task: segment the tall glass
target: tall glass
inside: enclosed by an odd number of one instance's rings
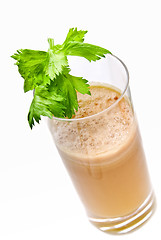
[[[111,90],[111,96],[107,99],[103,98],[101,104],[99,105],[100,111],[89,116],[81,115],[76,118],[68,119],[61,119],[53,117],[49,122],[49,127],[55,143],[66,168],[84,205],[90,222],[102,231],[114,233],[125,233],[133,230],[142,224],[152,215],[154,208],[154,196],[152,186],[150,180],[143,148],[136,118],[133,107],[129,86],[129,76],[128,71],[124,63],[119,59],[112,55],[107,55],[105,59],[100,60],[95,63],[89,63],[79,59],[74,60],[72,71],[74,75],[82,76],[89,80],[91,86],[104,87]],[[101,105],[105,101],[112,101],[107,109],[101,110]],[[92,109],[98,108],[98,103],[93,102]]]

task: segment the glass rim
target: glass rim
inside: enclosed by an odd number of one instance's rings
[[[68,119],[70,118],[64,118],[54,117],[54,116],[51,118],[58,121],[73,122],[81,121],[93,118],[98,116],[106,112],[110,111],[113,107],[119,103],[124,96],[129,86],[129,72],[127,67],[123,61],[119,58],[116,56],[112,54],[107,54],[113,57],[119,61],[122,65],[125,70],[125,72],[127,77],[127,81],[125,85],[125,87],[119,98],[113,103],[108,107],[104,109],[104,110],[92,115],[86,117],[74,118]],[[90,82],[89,83],[90,85]]]

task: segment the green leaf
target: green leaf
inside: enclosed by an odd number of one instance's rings
[[[86,83],[88,83],[89,82],[85,79],[84,79],[81,77],[71,76],[70,74],[70,80],[75,89],[82,94],[86,94],[91,95],[89,88],[90,85]]]
[[[54,82],[51,82],[50,87],[51,88],[55,88],[59,89],[58,94],[64,97],[64,101],[62,102],[65,107],[65,112],[64,116],[70,118],[75,114],[75,111],[79,111],[78,110],[77,91],[83,94],[89,94],[90,96],[89,84],[86,83],[88,82],[87,80],[80,77],[76,77],[69,74],[70,70],[69,68],[65,68],[62,74],[57,77]]]
[[[74,42],[69,42],[64,51],[65,51],[66,55],[77,56],[83,57],[90,61],[94,61],[98,60],[102,57],[105,57],[105,54],[110,53],[111,55],[111,52],[104,48],[101,48],[101,47],[86,43]]]
[[[34,97],[29,110],[28,117],[28,121],[31,128],[31,130],[34,124],[35,126],[35,120],[38,124],[41,119],[41,116],[46,116],[50,118],[52,118],[54,114],[54,116],[63,118],[64,116],[64,112],[65,108],[63,104],[61,103],[64,99],[63,97],[57,94],[57,92],[56,88],[53,89],[48,86],[45,87],[45,88],[42,86],[38,86],[40,87],[37,87],[34,93]]]
[[[50,83],[50,78],[43,73],[38,74],[36,77],[31,77],[27,79],[29,80],[24,81],[24,92],[26,92],[30,90],[33,90],[37,86],[45,84]]]
[[[63,44],[64,46],[70,42],[82,42],[84,41],[84,37],[85,35],[88,31],[79,30],[78,32],[77,28],[73,29],[75,28],[70,28],[66,38]]]
[[[57,50],[57,51],[50,49],[48,51],[48,57],[49,55],[48,59],[49,59],[47,64],[45,73],[49,76],[52,81],[58,74],[62,73],[64,66],[65,68],[68,64],[67,58],[63,51]]]
[[[77,94],[75,89],[71,81],[70,76],[67,72],[68,72],[67,68],[64,72],[64,74],[62,74],[57,77],[54,82],[55,86],[59,89],[59,94],[64,97],[64,101],[62,102],[65,107],[65,109],[64,116],[70,118],[75,114],[75,110],[78,111],[78,107]]]
[[[45,75],[45,69],[48,59],[48,55],[47,53],[43,51],[39,51],[27,49],[20,49],[22,50],[18,50],[17,53],[11,56],[13,59],[17,60],[16,64],[18,67],[19,72],[24,79],[24,91],[26,92],[30,90],[33,90],[36,86],[43,85],[50,83],[50,78]]]

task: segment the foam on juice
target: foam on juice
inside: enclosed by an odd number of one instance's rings
[[[71,153],[84,155],[88,154],[93,155],[104,153],[116,148],[123,143],[129,134],[129,131],[131,131],[133,120],[133,111],[130,103],[123,98],[116,106],[109,111],[106,112],[107,107],[108,108],[118,100],[121,94],[113,89],[108,87],[100,86],[91,86],[91,96],[78,93],[79,110],[73,118],[77,119],[84,118],[97,114],[98,116],[90,118],[85,119],[82,121],[71,122],[69,121],[55,121],[53,118],[53,124],[50,125],[55,136],[57,146],[63,150]],[[100,111],[101,112],[105,110],[105,112],[99,115]]]

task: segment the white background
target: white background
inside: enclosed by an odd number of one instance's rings
[[[20,240],[67,239],[74,240],[91,239],[95,240],[114,239],[149,239],[156,236],[158,240],[161,236],[160,226],[161,222],[161,193],[160,189],[161,177],[160,170],[161,150],[161,115],[160,100],[161,64],[160,58],[161,52],[161,26],[160,1],[138,0],[132,1],[126,0],[96,1],[84,0],[80,1],[72,0],[33,1],[7,0],[0,2],[0,72],[0,136],[1,140],[0,145],[0,240]],[[78,27],[78,29],[88,30],[86,37],[86,42],[96,44],[106,48],[124,61],[130,71],[130,83],[133,100],[141,131],[143,141],[152,182],[155,190],[157,201],[157,209],[153,217],[142,228],[131,234],[120,236],[113,236],[100,232],[88,222],[84,209],[73,187],[54,145],[44,119],[31,131],[27,122],[27,115],[33,93],[23,93],[23,80],[18,73],[17,68],[10,57],[17,49],[26,48],[41,50],[48,50],[47,37],[54,38],[56,43],[62,43],[70,27]]]

